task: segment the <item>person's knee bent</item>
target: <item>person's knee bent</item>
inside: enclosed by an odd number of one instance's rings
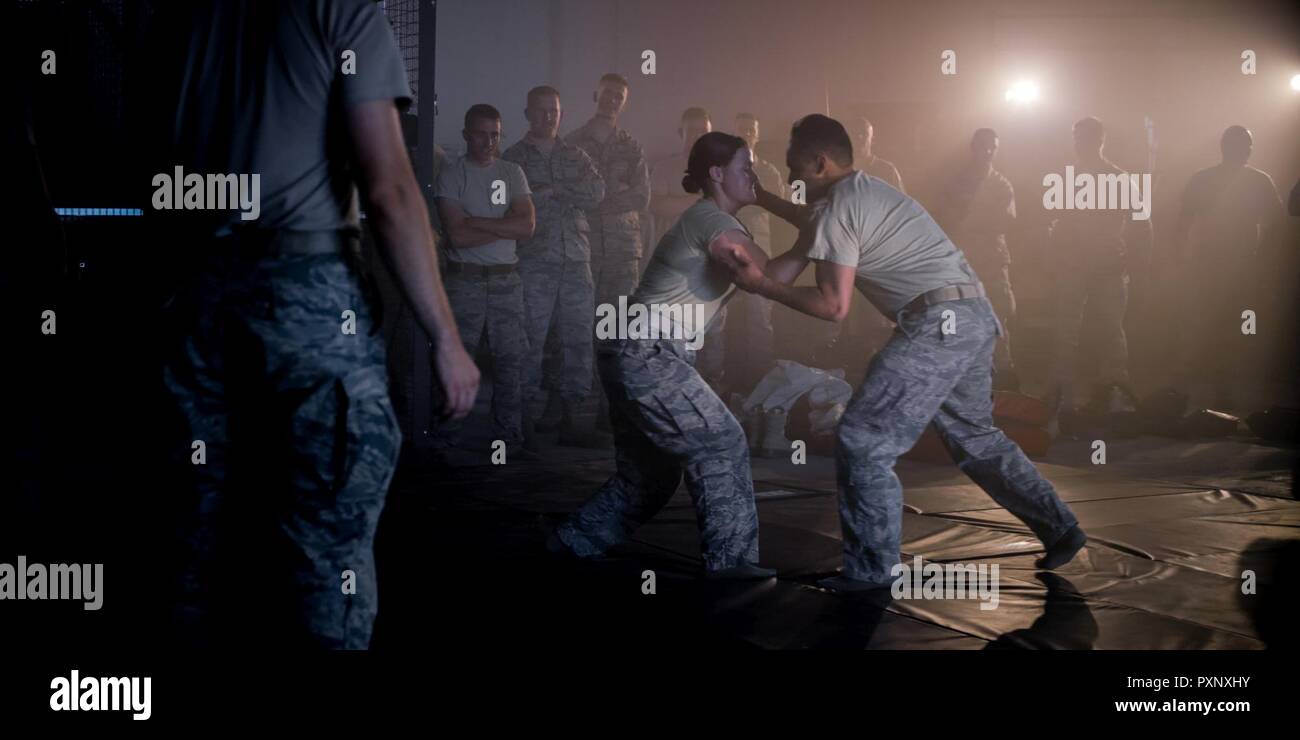
[[[877,466],[881,465],[889,466],[902,454],[907,451],[898,440],[902,436],[870,421],[850,418],[846,416],[841,421],[836,430],[837,442],[837,454],[846,461],[859,465]]]

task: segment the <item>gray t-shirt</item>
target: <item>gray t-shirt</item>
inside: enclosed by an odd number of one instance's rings
[[[678,221],[661,238],[639,284],[630,299],[630,303],[680,307],[681,312],[691,311],[691,317],[683,328],[708,328],[734,291],[730,273],[725,267],[710,258],[708,249],[712,241],[722,233],[734,229],[750,235],[738,219],[722,210],[709,198],[703,198],[686,210]]]
[[[873,155],[862,164],[862,171],[869,175],[882,180],[900,192],[906,192],[901,181],[901,176],[896,166],[892,162]]]
[[[507,214],[511,202],[518,197],[532,195],[522,168],[512,162],[496,158],[490,165],[482,166],[463,156],[445,163],[439,174],[436,189],[436,197],[457,202],[468,216],[500,218]],[[448,241],[447,258],[452,261],[481,265],[498,265],[517,263],[515,240],[497,240],[477,247],[460,248]]]
[[[863,295],[885,315],[892,318],[909,302],[927,291],[950,285],[979,282],[962,253],[948,238],[926,211],[914,200],[876,178],[858,170],[832,186],[827,196],[815,204],[807,255],[810,259],[856,267],[856,285]]]
[[[168,18],[181,32],[159,42],[167,46],[153,62],[166,82],[159,88],[160,102],[170,105],[168,162],[158,162],[169,175],[177,165],[187,174],[258,174],[260,202],[257,220],[243,221],[238,209],[181,212],[187,229],[222,236],[235,224],[295,230],[335,230],[359,225],[354,174],[349,167],[350,150],[343,121],[344,109],[362,102],[391,99],[404,109],[411,97],[402,59],[388,23],[376,3],[365,0],[292,0],[284,2],[247,2],[180,4],[167,9]]]

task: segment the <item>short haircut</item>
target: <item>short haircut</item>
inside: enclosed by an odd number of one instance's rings
[[[1083,134],[1088,134],[1095,138],[1104,138],[1105,134],[1105,129],[1103,124],[1097,117],[1087,117],[1080,120],[1074,124],[1073,128],[1075,132]]]
[[[464,127],[468,130],[474,120],[481,119],[501,121],[501,116],[498,110],[494,107],[488,104],[480,103],[471,106],[466,112],[464,120]]]
[[[851,167],[853,163],[853,144],[847,132],[839,122],[832,118],[819,114],[811,114],[796,121],[792,128],[790,148],[792,156],[801,161],[807,161],[823,153],[840,167]]]
[[[982,138],[990,137],[995,139],[999,138],[995,130],[991,128],[979,128],[974,133],[972,137],[972,143]]]
[[[1244,149],[1248,149],[1253,146],[1253,136],[1248,129],[1240,125],[1233,125],[1226,128],[1220,138],[1220,149],[1226,157],[1230,150],[1236,149],[1236,154],[1245,154]]]
[[[689,120],[702,120],[711,122],[711,118],[709,112],[704,107],[689,107],[682,112],[680,122],[684,123]]]
[[[549,96],[554,96],[558,101],[560,94],[556,88],[545,85],[532,88],[527,94],[527,104],[530,108],[538,98]]]
[[[603,75],[597,84],[611,83],[620,85],[625,89],[631,88],[628,81],[623,75],[611,72]]]
[[[1249,141],[1252,137],[1250,132],[1246,127],[1239,125],[1231,125],[1225,129],[1221,136],[1221,143],[1235,138]]]
[[[740,112],[735,115],[736,120],[751,120],[758,124],[759,120],[755,114],[747,112]]]

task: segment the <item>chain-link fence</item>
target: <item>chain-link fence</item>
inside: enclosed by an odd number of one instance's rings
[[[381,7],[393,30],[401,54],[412,93],[412,107],[418,104],[420,85],[418,64],[419,44],[418,0],[383,0]]]

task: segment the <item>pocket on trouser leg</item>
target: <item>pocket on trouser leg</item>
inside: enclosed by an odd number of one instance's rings
[[[377,609],[373,543],[386,492],[396,466],[401,434],[388,396],[382,367],[366,366],[321,384],[295,411],[293,422],[293,496],[281,526],[294,560],[293,574],[299,620],[311,642],[323,647],[355,649],[366,648]]]

